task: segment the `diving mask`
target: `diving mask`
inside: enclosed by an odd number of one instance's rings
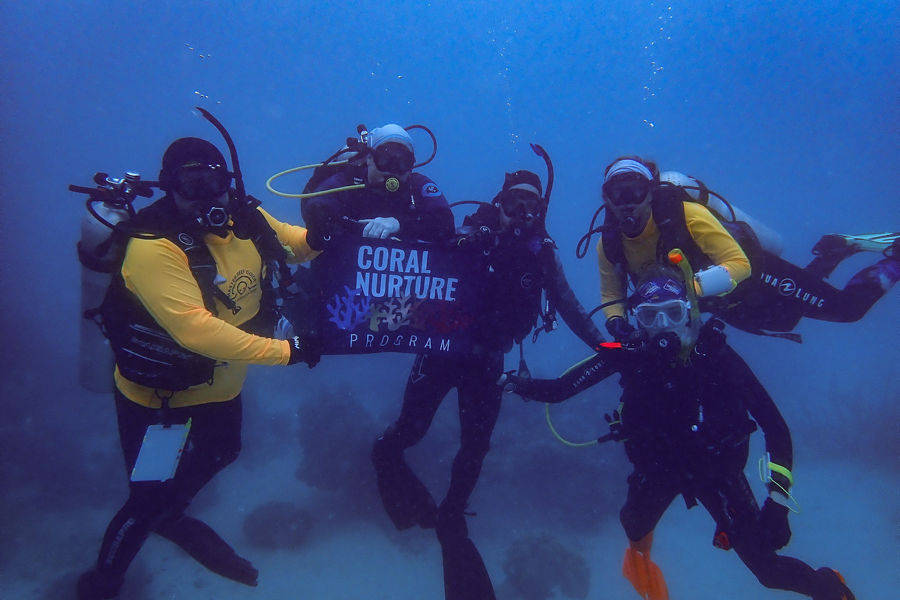
[[[174,174],[173,186],[176,192],[189,201],[216,199],[229,190],[233,176],[222,164],[206,165],[195,163],[190,163],[177,169]]]
[[[650,330],[671,330],[685,326],[690,318],[690,302],[679,299],[673,299],[660,302],[650,302],[638,304],[634,309],[635,318],[642,328]]]
[[[499,200],[500,205],[504,213],[513,221],[519,224],[528,224],[540,217],[543,209],[541,199],[534,194],[524,190],[518,189],[513,189],[503,193]]]
[[[627,173],[614,177],[602,185],[602,193],[604,200],[617,207],[642,204],[649,199],[651,188],[651,182],[641,175],[637,173]]]
[[[383,173],[403,174],[411,171],[414,164],[414,154],[407,148],[401,144],[392,142],[386,142],[375,148],[372,152],[372,157],[376,168]]]

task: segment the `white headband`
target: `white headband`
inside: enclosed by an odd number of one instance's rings
[[[512,190],[521,190],[529,192],[539,197],[540,197],[540,193],[536,187],[530,184],[526,183],[520,183],[510,187],[507,191]]]
[[[641,162],[631,159],[624,159],[614,162],[608,170],[604,181],[608,181],[613,177],[624,173],[633,172],[641,174],[648,180],[652,180],[653,176],[649,168]]]

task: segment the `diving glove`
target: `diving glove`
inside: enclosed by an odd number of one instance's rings
[[[767,498],[764,503],[760,515],[760,526],[764,540],[768,547],[774,551],[783,548],[790,540],[792,533],[788,521],[788,515],[789,511],[788,507],[776,502],[771,498]]]
[[[482,226],[473,232],[458,238],[457,245],[461,247],[468,247],[486,251],[491,249],[495,245],[496,237],[490,228],[486,226]]]
[[[637,333],[636,329],[631,325],[625,317],[617,315],[608,318],[605,324],[607,330],[614,339],[619,342],[624,342],[633,340]]]
[[[397,218],[391,217],[376,217],[369,219],[362,219],[358,222],[364,224],[363,237],[367,238],[386,239],[400,230],[400,224]]]
[[[290,347],[290,357],[288,365],[292,365],[302,361],[312,368],[320,361],[321,355],[321,343],[317,336],[300,337],[295,335],[288,340]]]
[[[516,375],[514,371],[508,371],[501,375],[497,381],[497,385],[501,386],[504,392],[508,392],[515,393],[527,400],[533,398],[533,387],[531,378]]]
[[[610,433],[608,439],[615,441],[626,439],[621,414],[623,406],[621,403],[619,408],[613,411],[612,414],[607,413],[603,415],[609,427]]]

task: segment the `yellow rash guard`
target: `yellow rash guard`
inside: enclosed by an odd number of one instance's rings
[[[726,268],[734,281],[738,283],[749,277],[751,270],[750,263],[742,249],[716,218],[702,205],[685,201],[684,206],[686,223],[689,232],[700,249],[715,264]],[[629,273],[637,277],[656,261],[656,251],[659,238],[659,230],[651,216],[643,231],[635,237],[622,236],[624,253]],[[625,297],[626,283],[617,273],[615,267],[607,258],[603,250],[602,239],[597,248],[601,288],[601,302],[606,303]],[[625,315],[625,304],[616,303],[602,309],[607,318]]]
[[[230,230],[225,238],[210,233],[203,237],[217,266],[219,288],[242,309],[235,315],[216,298],[218,317],[207,310],[199,287],[183,251],[167,239],[144,240],[134,238],[129,241],[121,270],[127,289],[133,293],[157,322],[180,346],[217,360],[212,384],[203,383],[172,394],[168,405],[178,407],[231,400],[240,393],[249,364],[286,365],[291,355],[288,341],[255,336],[237,328],[258,314],[261,298],[262,260],[252,241],[239,239]],[[307,229],[278,221],[259,208],[283,245],[294,253],[288,262],[304,262],[318,255],[306,242]],[[128,399],[145,406],[157,408],[162,404],[156,390],[127,380],[116,368],[115,385]],[[162,396],[170,394],[159,390]]]

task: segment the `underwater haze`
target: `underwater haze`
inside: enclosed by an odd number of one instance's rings
[[[821,234],[900,231],[896,174],[900,165],[899,4],[886,1],[657,1],[453,2],[410,0],[375,3],[158,1],[6,2],[0,5],[3,93],[0,97],[2,280],[9,295],[3,318],[0,441],[0,597],[27,600],[73,598],[75,577],[93,564],[105,526],[128,494],[111,396],[84,391],[78,384],[80,266],[75,251],[85,198],[67,191],[67,184],[89,185],[97,170],[119,176],[128,169],[155,180],[163,150],[178,136],[203,136],[225,149],[218,134],[192,107],[204,106],[226,126],[237,144],[247,189],[281,220],[300,224],[299,203],[267,193],[264,181],[275,172],[328,158],[362,124],[424,124],[438,137],[437,156],[422,171],[437,182],[449,201],[492,199],[507,171],[525,168],[546,175],[529,142],[540,143],[552,157],[557,174],[547,221],[573,289],[587,308],[600,303],[596,258],[576,259],[575,248],[599,203],[603,168],[621,154],[640,154],[666,169],[687,172],[784,236],[784,258],[804,265]],[[370,444],[397,415],[412,355],[325,357],[316,369],[253,367],[245,387],[244,451],[239,459],[203,490],[191,507],[261,570],[256,590],[216,577],[163,540],[151,537],[128,572],[123,599],[436,599],[444,597],[439,546],[432,531],[394,531],[379,502],[368,457]],[[856,324],[801,321],[802,344],[729,330],[729,339],[766,386],[793,431],[795,494],[802,511],[791,516],[792,540],[784,552],[814,565],[838,568],[860,600],[893,599],[900,584],[899,293],[895,288]],[[568,449],[551,437],[540,405],[507,395],[478,487],[472,497],[469,527],[502,600],[638,598],[620,572],[627,540],[617,520],[629,467],[620,446]],[[678,499],[656,528],[654,559],[663,569],[673,599],[786,599],[801,596],[762,588],[734,553],[713,548],[714,523],[701,508],[687,511]],[[437,497],[445,490],[458,433],[455,394],[450,394],[425,441],[407,455]],[[606,432],[602,415],[618,405],[618,385],[612,380],[552,410],[556,425],[571,439],[590,439]],[[564,326],[525,349],[534,376],[553,377],[589,352]],[[538,570],[556,589],[524,597],[509,576],[514,561]],[[830,279],[837,286],[879,257],[865,252],[844,262]],[[757,432],[747,470],[758,497],[765,495],[754,461],[764,450]],[[252,520],[278,513],[303,539],[280,539],[281,524]],[[560,584],[581,563],[590,568],[589,586]],[[431,151],[428,136],[413,132],[419,158]],[[289,503],[291,511],[257,511],[272,502]],[[296,190],[305,182],[299,177],[278,182]],[[456,207],[457,225],[472,206]]]

